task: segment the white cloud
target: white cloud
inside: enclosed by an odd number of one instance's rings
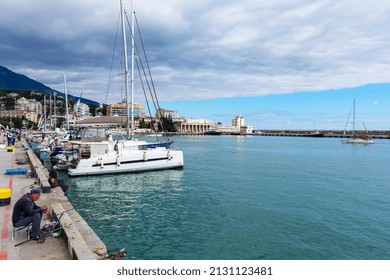
[[[213,99],[218,97],[249,96],[352,87],[369,83],[389,82],[390,62],[390,2],[382,0],[362,1],[337,1],[333,0],[311,1],[306,0],[248,1],[215,0],[187,1],[171,0],[163,1],[152,0],[148,1],[135,1],[135,7],[157,87],[161,100]],[[0,57],[1,65],[25,74],[58,90],[62,90],[62,75],[67,72],[69,85],[76,92],[85,92],[85,98],[104,100],[110,73],[111,59],[119,13],[119,3],[115,1],[94,0],[30,1],[25,0],[15,1],[3,0],[0,12],[0,29],[2,36],[0,47]],[[117,101],[121,94],[120,85],[110,85],[109,101]],[[119,66],[114,66],[112,73],[116,78]],[[129,0],[123,2],[129,8]]]

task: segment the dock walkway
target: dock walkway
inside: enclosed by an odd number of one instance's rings
[[[27,150],[23,142],[16,142],[15,148],[11,151],[7,151],[2,143],[0,143],[0,188],[7,188],[11,189],[11,200],[10,205],[0,206],[0,230],[1,234],[0,243],[0,260],[68,260],[72,259],[89,260],[104,259],[107,255],[107,250],[105,245],[77,212],[59,187],[55,188],[50,188],[48,181],[48,171],[31,150]],[[11,241],[12,225],[12,217],[13,207],[17,200],[23,195],[28,192],[34,183],[41,187],[42,191],[40,199],[35,203],[38,205],[48,204],[49,208],[49,213],[43,214],[41,227],[54,216],[61,217],[62,235],[59,237],[48,236],[42,244],[32,240],[16,247],[15,245],[27,240],[27,235],[25,231],[21,231],[17,233],[13,242]],[[6,175],[6,170],[12,169],[24,169],[28,170],[27,174],[11,175]]]

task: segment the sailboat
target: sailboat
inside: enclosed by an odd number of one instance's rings
[[[365,129],[365,133],[361,135],[357,135],[356,133],[355,126],[355,98],[353,101],[353,120],[352,125],[353,123],[352,137],[351,139],[343,140],[342,143],[349,144],[373,144],[374,142],[370,136],[368,135],[368,131],[364,123],[363,124],[363,125]],[[344,130],[344,135],[349,120],[349,116]]]
[[[171,149],[172,142],[154,143],[150,143],[130,137],[129,126],[134,127],[133,110],[131,116],[131,123],[129,116],[129,109],[127,106],[127,122],[126,126],[127,136],[126,140],[114,140],[111,134],[107,133],[107,128],[99,127],[85,127],[80,132],[80,141],[71,141],[79,146],[80,153],[77,164],[74,168],[68,168],[68,176],[98,175],[102,174],[125,173],[168,169],[181,168],[184,166],[183,151]],[[129,74],[127,62],[127,53],[125,27],[124,21],[125,13],[121,0],[120,2],[122,31],[125,71],[125,80],[126,102],[128,107],[128,86]],[[131,99],[133,102],[134,86],[134,52],[132,50],[132,60]],[[133,4],[131,8],[132,14],[132,26],[134,29],[134,15]],[[134,50],[134,37],[132,38],[132,49]]]

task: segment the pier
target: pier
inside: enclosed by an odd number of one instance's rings
[[[0,245],[0,260],[44,260],[48,259],[61,260],[94,260],[105,259],[107,256],[107,249],[105,245],[74,208],[62,191],[60,187],[51,188],[48,181],[49,175],[48,171],[36,156],[27,146],[22,138],[21,142],[17,142],[12,151],[8,151],[4,148],[0,149],[0,155],[1,159],[0,168],[0,178],[1,184],[0,188],[10,190],[12,194],[9,205],[0,206],[0,228],[1,232]],[[53,217],[58,217],[62,234],[60,237],[47,236],[44,242],[38,243],[34,240],[24,243],[27,239],[27,235],[25,230],[18,232],[12,242],[11,237],[13,227],[11,219],[14,205],[19,198],[30,190],[32,185],[36,185],[41,188],[41,196],[36,204],[40,206],[46,204],[49,206],[49,213],[43,214],[41,227]],[[6,169],[21,170],[25,169],[29,172],[25,174],[6,175]]]

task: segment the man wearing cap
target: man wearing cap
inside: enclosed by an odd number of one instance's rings
[[[14,227],[28,226],[32,222],[32,230],[30,238],[33,239],[39,239],[41,235],[41,231],[40,226],[41,224],[42,214],[48,212],[48,206],[44,205],[41,207],[36,205],[35,202],[40,198],[41,192],[39,188],[35,188],[30,190],[30,192],[24,195],[15,203],[12,216],[12,220]]]

